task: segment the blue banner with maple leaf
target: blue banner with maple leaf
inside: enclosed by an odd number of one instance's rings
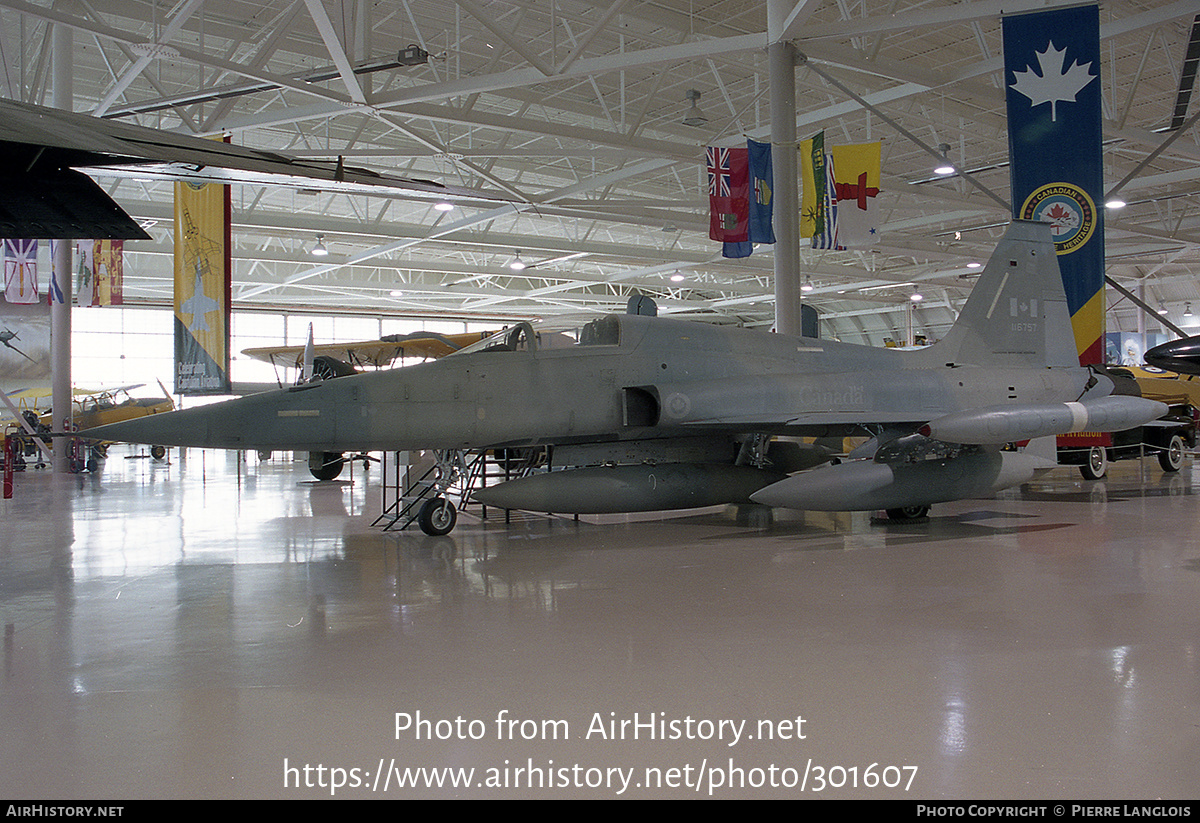
[[[1067,296],[1078,351],[1082,365],[1104,362],[1104,264],[1102,134],[1098,5],[1088,5],[1003,17],[1003,30],[1013,214],[1017,218],[1050,222]]]

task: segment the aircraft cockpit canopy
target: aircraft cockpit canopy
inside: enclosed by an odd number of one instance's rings
[[[500,352],[537,351],[539,335],[528,321],[521,321],[458,351],[451,355],[456,357],[462,355],[483,352]]]
[[[558,349],[575,345],[582,346],[618,346],[621,338],[621,318],[617,315],[609,315],[589,322],[583,326],[576,341],[573,334],[551,331],[536,327],[525,321],[519,322],[453,353],[452,357],[485,352],[533,352],[542,349]]]
[[[579,341],[579,346],[604,345],[619,345],[620,339],[620,322],[618,316],[614,315],[607,316],[588,322],[583,328],[580,334]]]

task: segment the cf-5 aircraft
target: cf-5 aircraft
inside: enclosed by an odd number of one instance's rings
[[[1141,425],[1166,413],[1165,405],[1136,395],[1136,384],[1078,365],[1063,287],[1047,224],[1015,221],[1001,240],[951,331],[938,343],[917,351],[896,351],[636,314],[606,316],[585,325],[575,346],[539,347],[535,328],[524,322],[440,360],[398,369],[341,377],[90,430],[86,435],[107,440],[237,449],[286,449],[331,452],[424,449],[501,449],[551,445],[554,470],[478,490],[474,497],[488,505],[564,513],[596,513],[670,509],[748,502],[806,510],[887,510],[892,518],[923,517],[933,503],[983,495],[1027,481],[1055,465],[1052,436],[1077,431],[1117,431]],[[863,436],[872,439],[836,464],[772,436]],[[1050,449],[1003,450],[1004,445],[1037,438]],[[432,520],[443,534],[454,522],[450,501],[438,502],[449,515]]]

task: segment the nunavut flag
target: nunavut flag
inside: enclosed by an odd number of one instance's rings
[[[881,173],[881,142],[835,146],[830,149],[833,161],[834,197],[837,202],[837,239],[839,247],[850,248],[860,247],[876,243],[879,237],[880,213],[878,202]]]
[[[876,242],[879,236],[880,214],[878,203],[881,173],[881,142],[836,146],[826,149],[823,132],[801,143],[802,192],[800,224],[801,238],[810,238],[814,249],[842,249],[866,246]]]
[[[749,257],[754,243],[773,244],[775,240],[772,223],[773,211],[773,172],[770,144],[747,140],[747,149],[707,147],[708,185],[710,204],[710,238],[723,243],[723,256],[730,258]]]

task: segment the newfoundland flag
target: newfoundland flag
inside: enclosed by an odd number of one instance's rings
[[[722,256],[729,258],[749,257],[754,243],[775,243],[772,225],[772,170],[770,145],[748,140],[746,149],[714,147],[707,147],[708,189],[710,201],[710,239],[723,242]]]

